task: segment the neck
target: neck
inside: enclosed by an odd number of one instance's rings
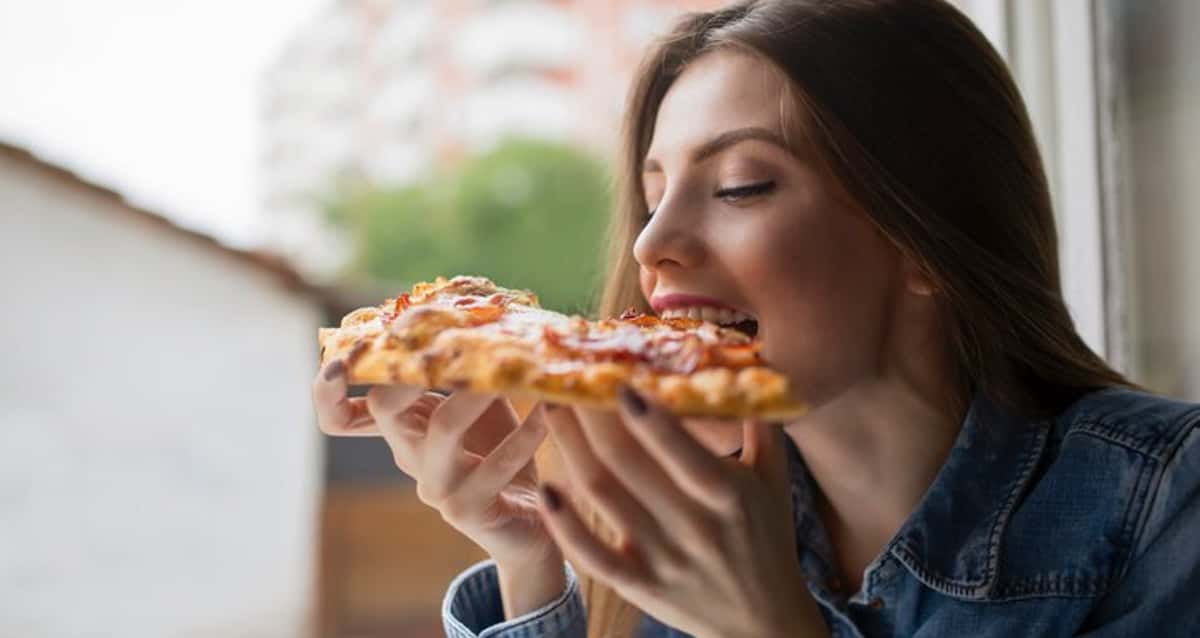
[[[933,481],[949,453],[965,415],[966,406],[955,397],[917,391],[898,384],[875,383],[850,390],[785,429],[796,444],[818,488],[814,503],[834,545],[843,579],[855,589],[861,586],[862,572],[901,528]]]

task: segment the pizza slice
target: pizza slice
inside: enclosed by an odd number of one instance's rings
[[[618,388],[624,383],[680,416],[787,418],[801,415],[807,406],[792,395],[786,377],[764,365],[760,355],[760,344],[745,333],[696,319],[657,317],[629,311],[619,318],[592,321],[543,309],[533,292],[503,288],[483,277],[459,276],[415,285],[411,291],[377,306],[360,308],[343,317],[340,327],[319,329],[322,365],[340,357],[346,360],[350,384],[408,384],[426,387],[500,393],[560,403],[615,408]]]

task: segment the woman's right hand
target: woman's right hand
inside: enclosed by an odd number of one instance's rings
[[[522,424],[508,401],[498,395],[456,391],[447,397],[420,387],[401,385],[372,386],[365,397],[348,397],[345,361],[336,359],[319,371],[313,385],[313,399],[321,431],[334,436],[383,436],[391,448],[397,467],[416,480],[418,498],[440,512],[443,519],[486,551],[502,569],[525,571],[535,565],[547,565],[561,575],[562,555],[545,528],[537,510],[537,477],[532,455],[547,433],[540,407],[534,409]]]

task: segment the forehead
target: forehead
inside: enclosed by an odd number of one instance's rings
[[[668,157],[698,146],[714,136],[729,130],[746,127],[761,127],[782,135],[781,107],[785,83],[783,75],[771,65],[749,54],[730,50],[719,50],[702,55],[688,65],[666,93],[657,113],[653,137],[646,157]]]

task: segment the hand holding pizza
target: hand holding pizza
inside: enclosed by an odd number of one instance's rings
[[[313,383],[313,398],[321,430],[329,435],[354,436],[383,435],[392,450],[397,466],[417,481],[418,498],[440,512],[444,520],[484,549],[497,563],[503,579],[519,575],[525,582],[517,594],[531,598],[524,605],[513,597],[505,600],[516,614],[524,607],[535,607],[563,589],[562,557],[537,514],[537,478],[532,455],[547,433],[538,409],[521,424],[509,402],[496,395],[457,391],[448,396],[410,385],[374,385],[365,397],[347,397],[347,364],[339,359],[324,366]],[[541,586],[530,586],[529,578],[542,579]]]
[[[417,479],[420,499],[439,510],[443,518],[486,550],[497,562],[503,601],[508,618],[536,608],[563,592],[562,555],[539,515],[533,452],[546,434],[541,409],[520,425],[503,395],[572,404],[584,414],[615,407],[618,387],[631,387],[659,404],[650,418],[660,439],[652,457],[629,444],[602,446],[603,467],[628,477],[670,477],[686,488],[701,484],[678,468],[705,469],[700,457],[716,460],[679,429],[679,418],[787,418],[803,414],[807,404],[793,396],[786,376],[764,364],[755,321],[731,310],[720,316],[728,326],[694,318],[661,318],[632,310],[616,318],[589,320],[543,309],[532,291],[503,288],[484,277],[460,276],[415,284],[409,293],[348,313],[337,326],[318,330],[323,369],[313,388],[321,428],[332,435],[381,434],[388,440],[400,468]],[[788,586],[770,593],[789,605],[799,574],[777,572],[776,549],[757,555],[768,568],[765,579],[755,576],[756,561],[737,567],[728,561],[747,547],[779,547],[791,552],[790,520],[762,528],[759,513],[739,510],[744,505],[778,515],[778,503],[752,477],[768,466],[758,462],[718,476],[710,466],[702,480],[730,482],[710,493],[739,494],[741,506],[710,510],[666,479],[636,488],[646,508],[620,507],[645,538],[647,548],[686,546],[700,528],[718,525],[724,515],[744,517],[719,529],[742,535],[725,539],[732,553],[721,558],[702,555],[713,548],[696,544],[698,554],[677,554],[679,570],[698,566],[697,580],[677,591],[690,592],[718,574],[703,571],[706,560],[715,569],[739,569],[742,577],[724,581]],[[695,603],[759,603],[759,588],[740,594],[728,591],[663,605],[663,620],[706,617]],[[597,473],[583,477],[587,495],[604,503],[637,503],[619,488],[608,494],[593,483],[606,475]],[[560,448],[576,450],[566,465],[601,469],[601,463],[560,437]],[[594,442],[629,434],[619,421],[606,432],[600,424]],[[374,385],[366,399],[346,397],[350,383]],[[423,388],[455,388],[449,398]],[[688,441],[669,453],[667,441]],[[765,450],[745,458],[768,458]],[[667,571],[645,572],[665,579]]]
[[[801,575],[793,534],[787,462],[781,428],[752,419],[743,421],[744,445],[740,460],[717,458],[687,433],[676,416],[624,388],[619,413],[585,408],[546,408],[546,419],[569,473],[573,497],[585,499],[618,536],[614,545],[599,540],[584,524],[562,492],[549,485],[542,487],[543,513],[551,532],[569,559],[661,621],[697,636],[826,636],[825,625]]]

